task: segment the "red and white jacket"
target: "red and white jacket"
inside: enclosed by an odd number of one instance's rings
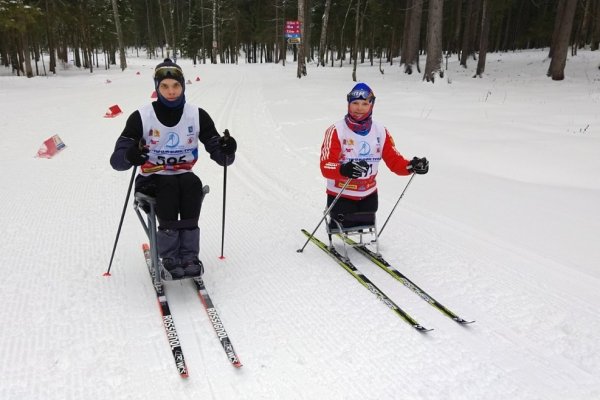
[[[344,120],[340,120],[327,129],[321,149],[320,167],[322,174],[327,180],[327,193],[334,196],[338,194],[348,178],[340,174],[339,170],[341,164],[354,160],[366,160],[370,166],[365,176],[352,180],[341,195],[345,198],[359,200],[371,194],[377,190],[376,183],[376,177],[378,170],[379,163],[382,159],[390,170],[399,175],[410,175],[410,171],[405,168],[410,164],[396,149],[393,138],[384,126],[374,121],[368,134],[364,136],[353,132],[346,124]]]

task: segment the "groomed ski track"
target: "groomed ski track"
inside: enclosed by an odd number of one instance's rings
[[[597,279],[575,269],[566,260],[545,255],[539,248],[522,246],[503,235],[480,230],[460,216],[459,207],[436,200],[447,190],[468,190],[465,180],[482,178],[477,170],[438,170],[435,162],[443,164],[450,140],[436,134],[424,139],[413,132],[429,129],[417,111],[398,119],[393,100],[406,86],[385,90],[376,68],[362,70],[359,75],[381,89],[374,115],[391,129],[400,152],[425,154],[432,159],[431,174],[416,178],[382,236],[380,249],[388,261],[457,313],[477,320],[476,324],[459,327],[357,252],[348,252],[353,263],[403,309],[433,331],[424,336],[414,331],[316,246],[308,245],[302,254],[295,251],[307,240],[298,229],[313,230],[325,206],[324,182],[317,167],[323,131],[345,112],[344,93],[351,87],[350,70],[310,69],[310,79],[296,79],[291,65],[193,66],[183,61],[186,76],[194,82],[186,88],[187,101],[207,109],[221,132],[227,127],[238,142],[237,162],[228,169],[225,259],[220,261],[223,170],[203,154],[194,169],[211,190],[204,202],[201,217],[201,255],[206,271],[203,279],[244,367],[238,370],[229,364],[190,281],[164,283],[190,376],[184,382],[175,372],[139,243],[146,239],[132,208],[128,208],[110,279],[104,276],[130,174],[111,171],[107,160],[128,113],[150,99],[152,60],[137,60],[125,74],[110,72],[111,86],[77,77],[78,90],[98,90],[97,98],[56,91],[62,102],[77,102],[69,121],[81,128],[67,136],[67,149],[53,160],[31,160],[31,154],[21,155],[11,143],[10,162],[26,161],[31,166],[19,172],[20,186],[11,180],[12,193],[1,193],[5,231],[2,289],[12,324],[0,333],[2,345],[0,399],[145,399],[149,398],[256,399],[564,399],[574,392],[582,398],[598,398],[599,349],[595,338],[600,330]],[[380,172],[380,221],[389,213],[406,179]],[[98,122],[94,119],[108,101],[118,101],[126,116]],[[29,105],[49,121],[55,120],[42,98],[33,98]],[[32,187],[44,196],[42,207],[32,201]],[[40,81],[41,88],[55,91],[50,83]],[[327,239],[322,226],[316,233],[321,240]],[[51,121],[49,130],[66,127]],[[21,234],[22,223],[30,224],[25,236]],[[502,189],[503,179],[489,178]],[[38,141],[24,139],[33,150]],[[320,82],[327,88],[318,96]],[[441,182],[451,178],[456,187]]]

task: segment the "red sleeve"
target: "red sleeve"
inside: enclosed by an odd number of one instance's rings
[[[342,151],[336,128],[333,125],[327,129],[321,148],[320,167],[323,176],[328,179],[339,180],[345,179],[339,172],[341,155]]]
[[[386,137],[384,143],[382,154],[382,158],[389,169],[393,172],[399,175],[409,175],[412,173],[406,169],[410,162],[404,158],[399,152],[396,148],[394,141],[392,137],[386,128]]]

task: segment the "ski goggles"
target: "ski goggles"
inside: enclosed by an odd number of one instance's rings
[[[347,99],[348,103],[349,103],[356,100],[365,100],[369,102],[369,103],[373,103],[375,99],[374,93],[371,91],[364,89],[359,89],[351,91],[347,96]]]
[[[173,79],[182,82],[184,78],[182,70],[178,67],[172,66],[163,66],[156,69],[154,73],[154,79],[158,81],[165,79]]]

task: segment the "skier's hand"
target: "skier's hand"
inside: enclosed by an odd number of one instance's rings
[[[364,160],[354,160],[341,165],[339,170],[340,174],[346,177],[351,178],[358,178],[362,176],[366,175],[369,168],[369,164]]]
[[[148,154],[149,150],[147,146],[146,147],[146,142],[144,138],[141,138],[138,142],[132,145],[126,152],[125,156],[126,160],[130,162],[132,165],[137,166],[144,164],[149,158]]]
[[[229,131],[226,129],[224,132],[224,136],[220,137],[218,141],[219,147],[221,151],[224,155],[231,155],[235,153],[237,149],[237,144],[234,138],[230,136]]]
[[[413,157],[414,158],[410,161],[408,167],[407,165],[407,170],[411,171],[417,174],[425,174],[428,172],[429,168],[429,162],[424,156],[423,158]]]

